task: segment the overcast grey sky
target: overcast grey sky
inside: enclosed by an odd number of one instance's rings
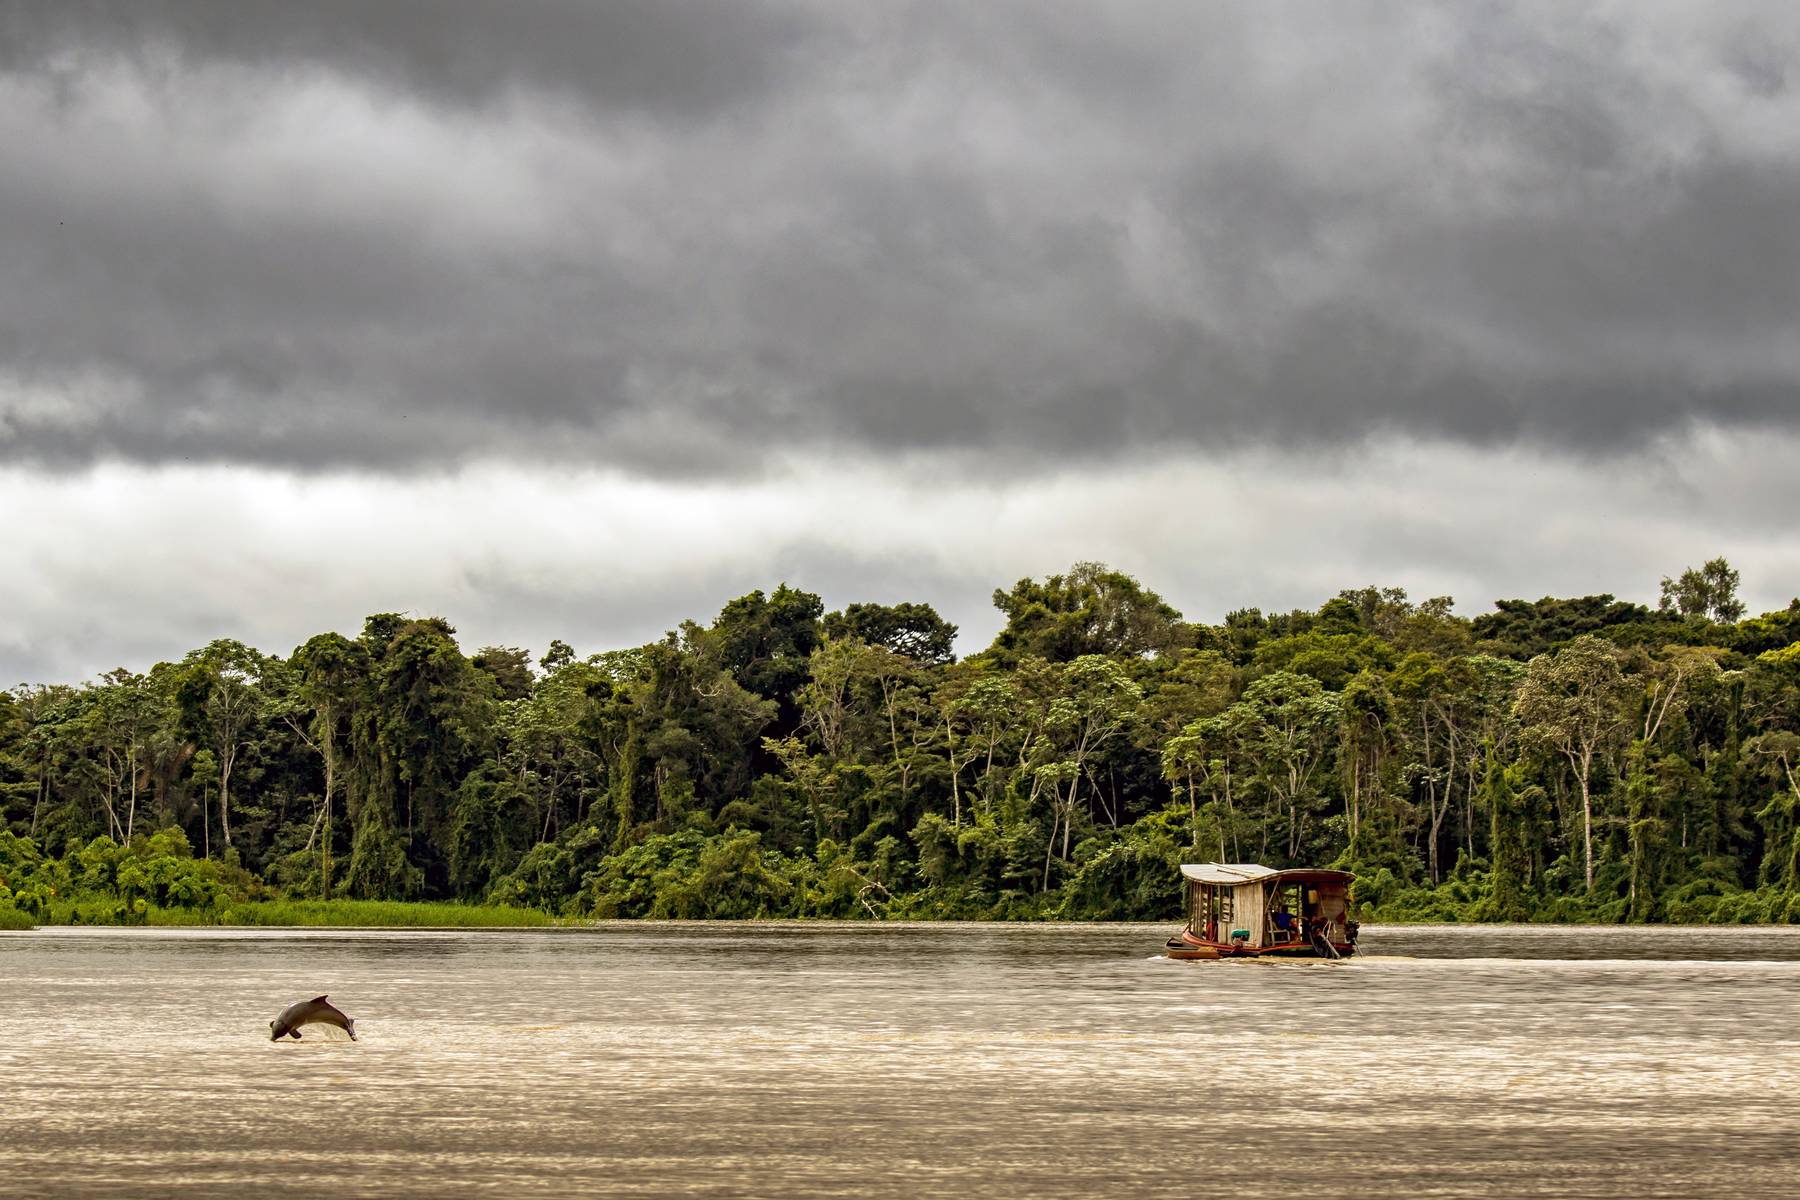
[[[992,587],[1096,558],[1130,570],[1196,620],[1245,604],[1312,607],[1341,587],[1394,582],[1479,612],[1500,596],[1610,592],[1652,600],[1658,578],[1722,551],[1741,568],[1752,608],[1785,605],[1800,574],[1800,10],[1789,4],[1283,5],[984,3],[158,2],[0,3],[0,682],[78,679],[116,664],[140,668],[226,634],[284,653],[308,635],[387,609],[445,614],[473,645],[570,640],[583,652],[636,642],[784,577],[828,600],[928,600],[966,627],[965,652],[993,633]]]

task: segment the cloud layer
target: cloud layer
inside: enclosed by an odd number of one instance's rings
[[[1183,449],[1316,452],[1396,438],[1616,458],[1705,431],[1800,431],[1800,10],[1778,5],[1491,5],[1465,11],[1358,4],[1284,7],[773,3],[133,3],[8,5],[0,31],[0,462],[64,472],[100,463],[259,465],[300,472],[427,472],[489,462],[654,478],[755,477],[809,452],[901,460],[950,452],[1011,479]]]
[[[695,484],[604,471],[490,465],[425,480],[343,472],[279,476],[249,468],[108,466],[72,475],[20,470],[0,475],[0,511],[56,513],[55,521],[13,521],[0,538],[8,564],[8,603],[0,606],[0,683],[74,681],[121,664],[139,670],[226,635],[282,655],[325,628],[354,634],[372,611],[446,615],[468,649],[499,642],[542,650],[558,636],[585,654],[649,641],[687,617],[708,621],[729,598],[785,581],[821,593],[830,608],[861,600],[930,602],[962,627],[961,653],[985,647],[999,625],[992,589],[1098,557],[1136,575],[1194,620],[1217,622],[1234,607],[1314,608],[1344,587],[1400,584],[1416,598],[1452,594],[1465,614],[1486,611],[1495,598],[1611,592],[1653,603],[1659,578],[1722,552],[1741,570],[1752,613],[1785,605],[1800,585],[1791,514],[1800,508],[1800,437],[1713,436],[1656,442],[1639,458],[1609,461],[1403,440],[1356,453],[1325,451],[1160,457],[1129,473],[1062,469],[1002,487],[953,465],[860,460],[776,464],[763,478]]]
[[[1781,606],[1800,588],[1800,337],[1800,8],[1763,3],[1212,6],[1161,0],[1083,6],[1007,0],[850,5],[831,0],[383,0],[29,0],[0,7],[0,597],[0,682],[73,680],[235,635],[275,652],[383,609],[447,615],[469,643],[621,647],[785,578],[827,600],[928,600],[964,627],[964,653],[993,633],[992,588],[1094,558],[1128,569],[1199,621],[1244,605],[1313,607],[1343,586],[1395,583],[1481,612],[1494,598],[1611,591],[1650,601],[1659,577],[1723,552],[1740,568],[1752,609]]]

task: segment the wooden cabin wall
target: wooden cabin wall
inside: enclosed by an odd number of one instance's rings
[[[1234,890],[1234,917],[1231,923],[1233,928],[1240,928],[1249,930],[1248,945],[1254,947],[1265,945],[1265,883],[1256,882],[1237,886]],[[1225,935],[1229,935],[1230,930],[1224,930]]]

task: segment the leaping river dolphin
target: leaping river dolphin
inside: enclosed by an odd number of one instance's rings
[[[292,1004],[270,1023],[272,1041],[278,1041],[286,1035],[297,1040],[301,1038],[300,1026],[308,1024],[326,1024],[342,1028],[355,1041],[354,1021],[328,1002],[326,994],[313,999]]]

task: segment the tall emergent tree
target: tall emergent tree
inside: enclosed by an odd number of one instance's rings
[[[1528,742],[1564,756],[1576,777],[1581,797],[1584,877],[1588,890],[1593,886],[1593,813],[1591,783],[1595,759],[1615,744],[1628,719],[1625,707],[1631,689],[1621,670],[1618,652],[1610,643],[1592,635],[1582,635],[1556,655],[1542,654],[1531,660],[1513,708]]]
[[[201,650],[188,654],[177,694],[186,722],[196,731],[199,742],[211,750],[218,767],[219,816],[225,850],[234,848],[231,822],[232,778],[239,759],[263,713],[262,676],[268,660],[262,653],[234,639],[217,639]]]
[[[1741,578],[1723,556],[1707,561],[1700,569],[1688,568],[1676,580],[1665,576],[1661,582],[1660,611],[1678,611],[1681,615],[1708,617],[1722,623],[1734,623],[1743,617],[1746,607],[1735,595]]]

